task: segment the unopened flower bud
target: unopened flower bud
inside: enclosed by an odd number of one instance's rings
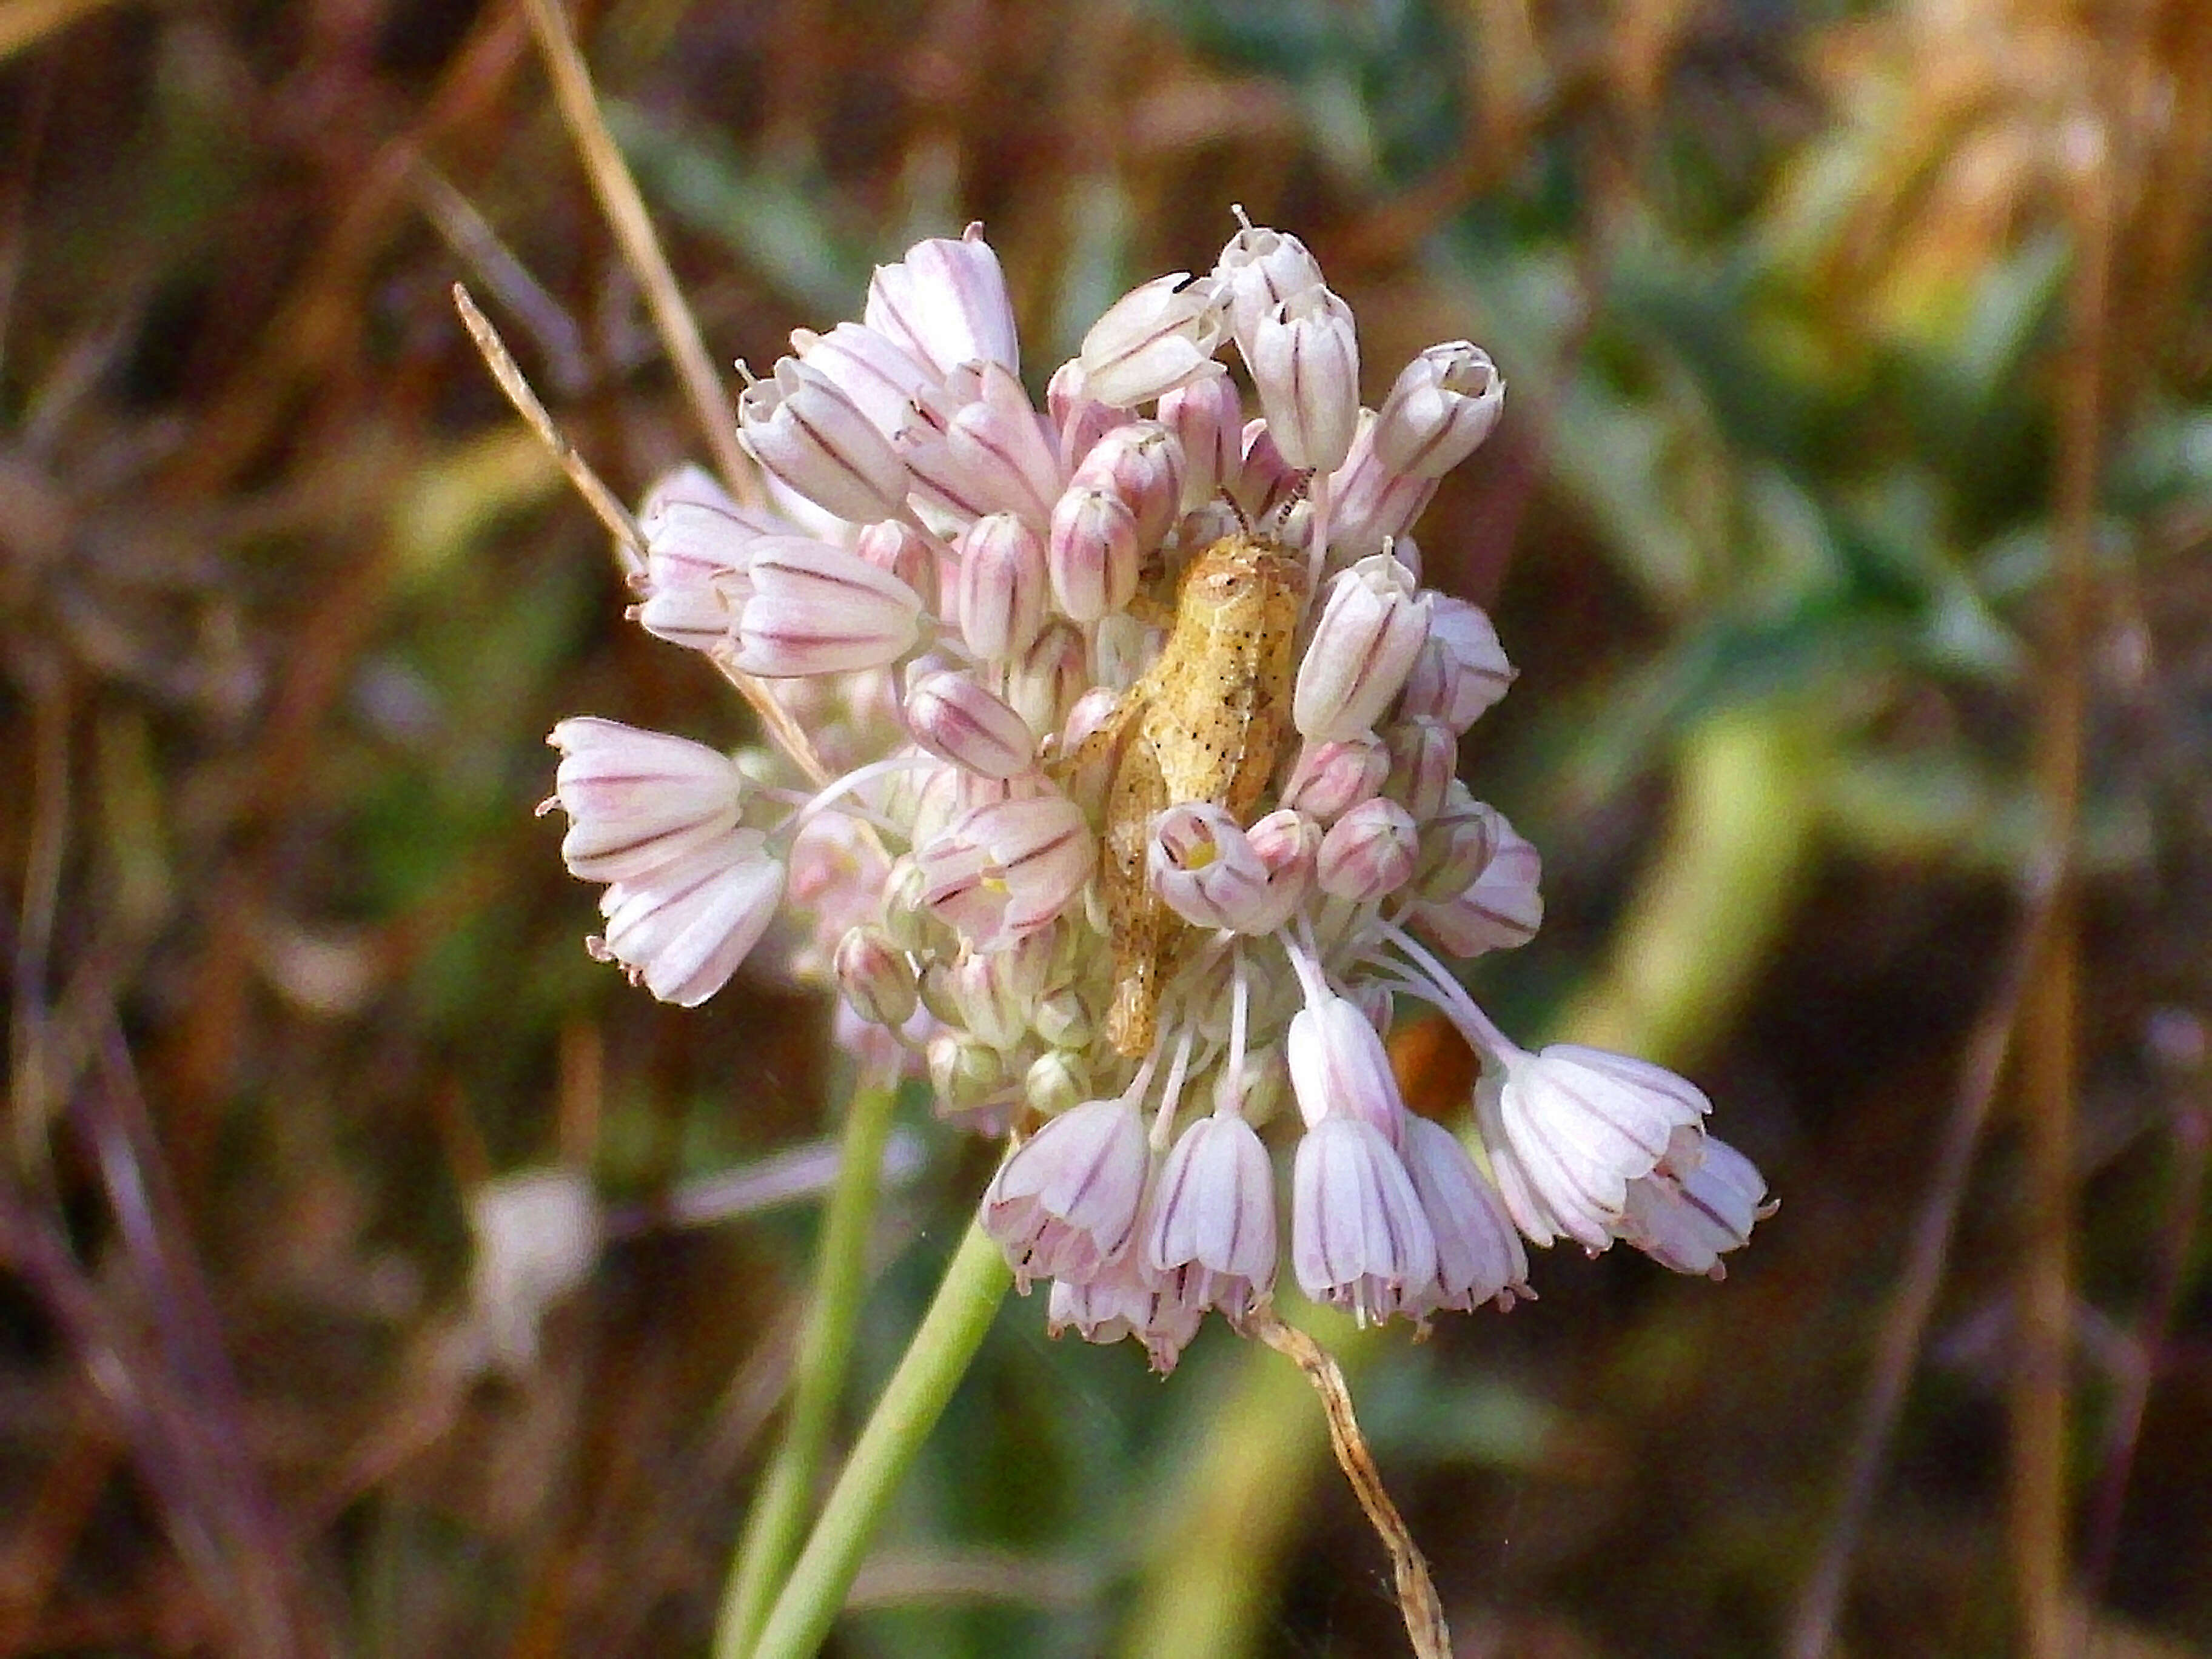
[[[1128,409],[1185,385],[1213,370],[1213,358],[1223,340],[1224,320],[1215,282],[1176,272],[1152,280],[1119,299],[1086,333],[1079,356],[1089,395],[1116,408]]]
[[[756,543],[746,570],[752,592],[738,612],[734,663],[744,672],[770,678],[814,676],[883,666],[909,651],[918,637],[920,596],[896,578],[844,548],[803,537],[764,537]]]
[[[1437,492],[1438,480],[1393,472],[1374,453],[1375,416],[1363,410],[1346,459],[1331,474],[1328,494],[1332,503],[1330,534],[1332,563],[1346,562],[1382,550],[1408,531]]]
[[[1060,1048],[1050,1049],[1030,1064],[1024,1077],[1024,1093],[1030,1108],[1043,1115],[1057,1117],[1073,1109],[1086,1097],[1091,1086],[1089,1071],[1079,1055]]]
[[[1415,878],[1424,900],[1443,903],[1459,896],[1490,866],[1508,829],[1502,817],[1486,804],[1474,800],[1464,784],[1454,779],[1441,809],[1422,826]]]
[[[1176,438],[1183,462],[1180,506],[1187,512],[1210,501],[1241,471],[1244,416],[1237,388],[1224,369],[1216,369],[1161,397],[1157,418]]]
[[[1129,422],[1108,432],[1085,453],[1071,477],[1071,487],[1107,490],[1130,510],[1139,544],[1155,546],[1165,535],[1182,510],[1184,459],[1178,441],[1158,421]]]
[[[1320,620],[1300,663],[1293,692],[1292,720],[1299,732],[1311,740],[1349,739],[1373,726],[1401,690],[1427,636],[1432,599],[1394,558],[1380,554],[1369,556],[1331,579]]]
[[[602,719],[577,716],[557,723],[547,741],[562,755],[556,773],[556,793],[539,807],[540,813],[557,806],[572,820],[561,849],[569,871],[581,879],[605,882],[638,878],[727,835],[738,825],[745,780],[727,755],[689,740]]]
[[[956,583],[956,606],[963,635],[971,650],[981,659],[1001,659],[1018,655],[1036,640],[1044,621],[1048,579],[1043,545],[1034,530],[1012,514],[995,513],[977,520],[958,538],[959,563]]]
[[[1322,742],[1305,740],[1283,792],[1283,803],[1328,824],[1352,806],[1379,793],[1390,772],[1390,756],[1382,740],[1371,732],[1360,732],[1345,738]]]
[[[920,531],[902,520],[888,520],[865,526],[853,544],[853,551],[863,560],[895,576],[918,596],[925,611],[934,611],[938,590],[936,548]]]
[[[841,994],[855,1013],[869,1023],[894,1029],[903,1026],[917,1006],[917,980],[907,957],[882,929],[864,925],[848,928],[834,953],[832,969]]]
[[[1332,472],[1348,455],[1359,414],[1358,341],[1352,311],[1341,297],[1322,286],[1286,297],[1260,319],[1249,339],[1239,340],[1277,448],[1288,465],[1304,470]]]
[[[1514,948],[1532,939],[1541,925],[1540,859],[1535,848],[1512,829],[1501,815],[1497,815],[1496,849],[1480,873],[1455,896],[1416,906],[1415,921],[1456,957],[1473,957],[1492,950]]]
[[[1213,1110],[1220,1115],[1242,1116],[1256,1127],[1266,1127],[1290,1098],[1290,1076],[1284,1050],[1279,1042],[1247,1049],[1242,1066],[1231,1069],[1224,1060],[1213,1079],[1211,1097]]]
[[[1288,1070],[1302,1117],[1310,1128],[1331,1117],[1348,1117],[1370,1125],[1395,1146],[1401,1137],[1405,1110],[1383,1041],[1364,1012],[1349,999],[1332,994],[1302,1008],[1291,1019],[1286,1041]]]
[[[1428,636],[1407,678],[1401,711],[1405,717],[1440,720],[1456,732],[1463,732],[1509,689],[1517,674],[1503,651],[1487,614],[1468,600],[1438,595],[1431,617]]]
[[[897,949],[911,952],[925,952],[950,939],[950,931],[927,911],[921,900],[927,883],[913,854],[906,854],[893,860],[884,881],[881,920],[886,936]]]
[[[1064,482],[1057,457],[1018,380],[997,363],[984,362],[973,377],[975,395],[963,398],[954,390],[925,392],[898,441],[898,452],[908,467],[916,501],[957,523],[994,512],[1011,512],[1041,533]]]
[[[939,670],[919,677],[908,692],[902,708],[906,723],[915,741],[930,752],[985,777],[1006,780],[1029,769],[1033,763],[1036,742],[1029,726],[1016,711],[965,672]]]
[[[793,350],[801,363],[822,374],[848,398],[885,439],[894,441],[905,422],[911,400],[939,377],[888,336],[860,324],[848,321],[838,324],[825,336],[801,328],[792,334]]]
[[[877,268],[870,283],[864,313],[866,325],[887,337],[943,376],[962,363],[980,360],[997,364],[1011,374],[1019,373],[1018,345],[1014,319],[997,255],[982,238],[981,224],[970,224],[960,240],[931,239],[915,244],[899,264]]]
[[[1127,420],[1127,411],[1103,403],[1090,393],[1080,361],[1072,358],[1057,368],[1047,385],[1047,410],[1058,436],[1060,453],[1081,455],[1108,431]]]
[[[1282,301],[1323,285],[1324,277],[1317,262],[1297,236],[1246,222],[1219,255],[1214,275],[1224,290],[1231,329],[1241,348],[1254,337],[1260,324]]]
[[[1071,706],[1088,684],[1087,653],[1081,632],[1063,620],[1048,621],[1031,644],[1009,665],[1006,695],[1008,702],[1036,733],[1046,735],[1060,728]]]
[[[1047,563],[1054,604],[1076,623],[1090,623],[1127,605],[1135,592],[1138,580],[1139,544],[1136,521],[1126,502],[1110,489],[1087,486],[1079,482],[1062,494],[1053,513],[1047,546]]]
[[[926,1059],[939,1111],[956,1113],[975,1110],[988,1104],[1006,1082],[999,1053],[988,1045],[950,1030],[938,1034],[927,1044]]]
[[[1008,953],[969,951],[964,952],[951,968],[949,986],[961,1013],[957,1023],[975,1038],[1003,1052],[1012,1049],[1027,1031],[1029,1000],[1021,996],[1003,966]]]
[[[1494,427],[1503,409],[1504,383],[1487,354],[1462,339],[1427,348],[1402,371],[1378,414],[1374,441],[1377,460],[1393,472],[1429,478],[1439,478],[1471,454]]]
[[[754,380],[738,399],[739,429],[746,448],[764,468],[786,485],[837,517],[864,523],[892,516],[903,503],[908,486],[907,468],[892,443],[829,376],[788,356],[778,361],[772,379]]]
[[[1358,904],[1381,898],[1404,885],[1413,874],[1419,848],[1418,827],[1405,809],[1385,797],[1377,797],[1356,805],[1343,815],[1324,836],[1316,858],[1316,878],[1323,892]]]
[[[1383,734],[1391,758],[1391,772],[1385,789],[1389,797],[1405,805],[1417,821],[1425,823],[1443,807],[1449,785],[1455,780],[1458,756],[1456,732],[1438,720],[1411,719],[1389,726]]]
[[[1033,1029],[1044,1042],[1060,1048],[1083,1048],[1091,1042],[1096,1025],[1086,1006],[1073,989],[1065,988],[1045,994],[1038,1002],[1032,1019]]]
[[[1232,498],[1239,510],[1254,524],[1269,524],[1299,497],[1307,483],[1307,475],[1285,460],[1264,418],[1247,422],[1241,438],[1242,461],[1228,484]]]

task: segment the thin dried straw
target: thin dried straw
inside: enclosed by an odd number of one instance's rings
[[[759,507],[764,501],[756,473],[737,440],[737,415],[667,261],[636,185],[605,124],[585,63],[559,0],[527,0],[527,12],[546,65],[561,116],[629,268],[635,277],[726,487],[744,505]]]
[[[499,335],[461,283],[454,283],[452,292],[457,309],[487,366],[514,408],[550,452],[566,476],[614,537],[617,559],[626,578],[642,576],[647,564],[642,533],[628,510],[558,428]],[[716,667],[746,701],[772,739],[817,788],[826,786],[831,775],[805,731],[760,679],[740,670],[718,653],[708,653]]]
[[[1392,1559],[1395,1592],[1416,1659],[1452,1659],[1452,1644],[1443,1611],[1424,1557],[1386,1491],[1360,1429],[1345,1377],[1335,1359],[1306,1333],[1285,1323],[1268,1308],[1250,1317],[1247,1330],[1298,1364],[1321,1398],[1335,1457],[1367,1516]]]

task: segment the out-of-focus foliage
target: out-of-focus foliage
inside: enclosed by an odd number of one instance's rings
[[[1006,261],[1038,379],[1131,280],[1211,262],[1237,203],[1306,239],[1358,309],[1370,368],[1462,334],[1492,349],[1513,386],[1506,423],[1419,529],[1431,578],[1493,607],[1522,679],[1468,748],[1467,775],[1545,850],[1551,918],[1537,943],[1483,975],[1509,1024],[1638,1031],[1704,1085],[1784,1202],[1723,1285],[1676,1282],[1641,1260],[1541,1260],[1536,1305],[1376,1345],[1359,1383],[1376,1447],[1472,1653],[1729,1655],[1776,1651],[1829,1534],[1853,1421],[1977,1021],[1997,998],[2053,806],[2033,759],[2055,676],[2087,690],[2069,1498],[2078,1603],[2106,1652],[2212,1652],[2212,1293],[2197,1218],[2212,1104],[2212,7],[1913,0],[1856,6],[917,0],[882,5],[611,0],[580,19],[611,112],[717,357],[771,362],[787,330],[849,313],[872,261],[981,217]],[[585,710],[734,744],[743,712],[694,662],[631,629],[602,539],[482,374],[446,296],[467,280],[579,444],[626,495],[701,447],[505,0],[16,4],[0,13],[0,858],[10,976],[8,1171],[0,1182],[0,1652],[655,1653],[699,1650],[786,1364],[821,1169],[752,1166],[820,1135],[843,1079],[811,1000],[754,980],[694,1014],[658,1007],[582,954],[592,908],[529,808],[548,788],[551,721]],[[1251,1652],[1398,1652],[1382,1561],[1334,1486],[1256,1492],[1211,1561],[1168,1560],[1194,1469],[1252,1468],[1313,1423],[1295,1389],[1255,1421],[1244,1349],[1213,1331],[1164,1387],[1129,1352],[1047,1342],[1036,1305],[1013,1304],[924,1458],[837,1640],[851,1654],[1075,1656],[1134,1647],[1163,1579],[1221,1577],[1253,1604]],[[1850,1586],[1850,1651],[2016,1652],[2003,1491],[2023,1137],[2000,1100]],[[854,1408],[894,1361],[988,1166],[912,1101]],[[470,1218],[504,1178],[552,1164],[589,1178],[533,1353],[471,1280]],[[2085,649],[2053,656],[2062,461],[2085,441],[2100,465]],[[1452,1110],[1464,1061],[1416,1027],[1401,1056],[1425,1108]],[[2083,308],[2086,257],[2110,270],[2102,305]]]

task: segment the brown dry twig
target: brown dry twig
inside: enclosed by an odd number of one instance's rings
[[[1346,1379],[1336,1360],[1307,1333],[1286,1324],[1268,1307],[1250,1317],[1248,1331],[1298,1364],[1322,1399],[1334,1452],[1365,1514],[1392,1558],[1395,1591],[1416,1659],[1449,1659],[1454,1650],[1443,1611],[1425,1559],[1384,1486],[1358,1425]]]

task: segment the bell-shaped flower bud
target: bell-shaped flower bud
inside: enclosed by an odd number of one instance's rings
[[[1152,1204],[1143,1248],[1146,1267],[1169,1280],[1184,1304],[1218,1310],[1232,1320],[1241,1320],[1273,1290],[1278,1260],[1275,1190],[1271,1159],[1252,1126],[1237,1115],[1214,1115],[1198,1120],[1177,1139],[1163,1165]]]
[[[1035,759],[1036,740],[1028,725],[1015,710],[965,672],[937,670],[917,677],[904,699],[903,714],[908,730],[925,750],[986,778],[1007,779],[1030,769]]]
[[[949,978],[951,997],[959,1013],[954,1023],[979,1040],[1003,1052],[1012,1049],[1028,1030],[1028,1011],[1035,994],[1023,995],[1005,966],[1012,951],[983,952],[966,950],[951,965]]]
[[[957,1118],[987,1110],[1002,1099],[1009,1085],[1001,1056],[996,1048],[962,1032],[945,1030],[931,1038],[926,1047],[926,1060],[938,1115]]]
[[[1322,842],[1316,859],[1316,880],[1323,892],[1354,903],[1370,902],[1395,891],[1411,879],[1419,854],[1419,828],[1407,810],[1385,797],[1376,797],[1351,808],[1329,829]]]
[[[1332,562],[1346,562],[1383,550],[1409,530],[1437,492],[1438,480],[1395,472],[1384,466],[1374,452],[1375,416],[1361,412],[1348,455],[1330,477],[1328,495],[1331,502],[1330,536]]]
[[[1126,422],[1104,434],[1085,452],[1071,477],[1071,486],[1108,491],[1130,510],[1139,544],[1154,547],[1165,537],[1182,509],[1184,459],[1178,441],[1158,420]]]
[[[821,373],[852,401],[884,437],[894,441],[908,420],[914,399],[940,377],[889,337],[860,323],[840,322],[826,336],[803,328],[792,332],[792,349],[803,364]]]
[[[985,362],[974,378],[975,396],[962,398],[957,391],[925,393],[898,441],[917,501],[959,523],[999,510],[1013,514],[1041,533],[1062,487],[1062,473],[1050,439],[1018,380],[997,363]]]
[[[604,936],[586,939],[586,948],[597,960],[619,962],[633,983],[641,983],[659,1000],[684,1006],[696,1006],[721,988],[765,932],[783,895],[784,866],[764,850],[765,838],[757,831],[738,829],[641,877],[615,883],[603,894],[599,906],[605,922]]]
[[[1275,444],[1284,460],[1294,468],[1332,473],[1347,457],[1360,414],[1358,346],[1353,316],[1348,303],[1323,286],[1286,297],[1260,319],[1249,338],[1239,341]]]
[[[746,781],[729,756],[696,743],[599,718],[575,717],[556,723],[548,740],[562,756],[556,769],[555,793],[538,808],[540,814],[558,806],[572,820],[561,848],[569,871],[581,879],[601,882],[636,880],[726,836],[738,826]]]
[[[1066,797],[1054,794],[988,804],[966,811],[921,849],[918,859],[924,879],[922,902],[979,950],[999,950],[1048,925],[1079,895],[1096,868],[1097,843],[1079,809]]]
[[[1054,1048],[1038,1056],[1028,1067],[1024,1076],[1024,1095],[1032,1110],[1054,1118],[1073,1109],[1091,1094],[1089,1069],[1080,1054]]]
[[[1345,997],[1331,994],[1312,1001],[1293,1016],[1285,1043],[1292,1088],[1303,1118],[1310,1128],[1333,1116],[1350,1116],[1373,1127],[1393,1146],[1398,1143],[1406,1114],[1382,1038],[1358,1006]]]
[[[1048,578],[1045,549],[1036,531],[1010,513],[993,513],[975,520],[959,538],[955,605],[963,636],[977,658],[999,661],[1021,655],[1037,638],[1045,621]]]
[[[1462,339],[1427,348],[1402,371],[1377,415],[1374,442],[1376,459],[1393,473],[1437,479],[1467,458],[1490,433],[1502,412],[1505,384],[1486,353]]]
[[[1495,813],[1495,850],[1480,874],[1459,893],[1440,902],[1424,902],[1415,908],[1414,921],[1449,951],[1462,957],[1471,957],[1492,950],[1515,948],[1532,939],[1542,922],[1540,854],[1503,817]]]
[[[1152,1369],[1161,1376],[1170,1376],[1203,1321],[1204,1309],[1186,1304],[1173,1291],[1159,1289],[1144,1270],[1137,1252],[1132,1249],[1085,1284],[1056,1278],[1050,1289],[1047,1328],[1055,1339],[1072,1327],[1087,1341],[1103,1344],[1133,1337],[1145,1346]]]
[[[1017,375],[1020,363],[1016,325],[1000,262],[982,236],[980,224],[970,224],[960,240],[931,239],[915,244],[899,264],[877,267],[869,286],[863,319],[867,325],[943,377],[963,363],[978,361],[994,363]]]
[[[1277,526],[1282,515],[1298,501],[1308,483],[1307,476],[1285,461],[1263,417],[1247,422],[1240,440],[1243,459],[1225,482],[1233,502],[1244,520],[1255,525]]]
[[[1255,337],[1261,322],[1283,301],[1322,286],[1324,279],[1318,263],[1297,236],[1247,223],[1224,246],[1213,273],[1224,291],[1231,331],[1243,349]]]
[[[1455,781],[1458,756],[1457,733],[1442,722],[1431,720],[1408,720],[1392,725],[1382,733],[1391,758],[1391,769],[1386,787],[1387,795],[1404,805],[1417,822],[1425,823],[1443,807],[1450,785]]]
[[[1407,678],[1401,711],[1403,717],[1437,719],[1461,734],[1504,695],[1517,674],[1503,651],[1488,616],[1480,607],[1455,597],[1438,595],[1436,599],[1426,639]]]
[[[1115,408],[1129,409],[1217,371],[1212,361],[1224,339],[1224,318],[1217,284],[1210,278],[1195,278],[1178,271],[1146,283],[1115,301],[1086,333],[1079,355],[1088,395]]]
[[[854,539],[852,550],[862,559],[896,577],[915,593],[925,611],[935,611],[938,592],[938,545],[911,525],[895,519],[865,526]]]
[[[1390,754],[1381,738],[1364,731],[1346,738],[1320,742],[1305,740],[1283,791],[1283,803],[1327,824],[1352,807],[1377,795],[1391,770]]]
[[[1334,1114],[1310,1127],[1297,1146],[1292,1182],[1292,1264],[1298,1284],[1309,1297],[1350,1311],[1362,1324],[1431,1304],[1437,1271],[1437,1245],[1420,1200],[1397,1151],[1380,1130],[1361,1117]]]
[[[1060,727],[1069,711],[1089,684],[1087,651],[1080,630],[1056,618],[1046,623],[1033,641],[1008,666],[1006,698],[1036,734],[1050,733]]]
[[[1134,1104],[1125,1099],[1089,1101],[1050,1121],[1010,1153],[988,1185],[981,1205],[981,1224],[1000,1245],[1024,1291],[1034,1274],[1087,1282],[1122,1255],[1135,1235],[1151,1161],[1143,1123]]]
[[[1724,1278],[1720,1255],[1747,1244],[1754,1224],[1774,1212],[1765,1179],[1752,1162],[1728,1144],[1687,1128],[1677,1128],[1668,1153],[1650,1176],[1630,1182],[1624,1212],[1613,1224],[1616,1236],[1675,1272]]]
[[[1127,502],[1110,489],[1086,486],[1079,480],[1062,494],[1053,512],[1047,545],[1047,562],[1054,602],[1073,622],[1087,624],[1127,605],[1136,591],[1139,562],[1139,536],[1135,519]]]
[[[846,672],[886,665],[911,650],[918,636],[921,598],[898,579],[843,547],[798,537],[768,537],[757,541],[746,569],[750,592],[738,614],[735,665],[745,672],[772,678]]]
[[[1504,817],[1486,804],[1475,800],[1464,784],[1455,778],[1449,784],[1442,807],[1421,827],[1419,853],[1414,878],[1425,901],[1444,903],[1462,894],[1492,863],[1510,829]]]
[[[1292,698],[1292,721],[1303,737],[1323,741],[1352,738],[1372,727],[1402,688],[1427,636],[1433,599],[1393,557],[1382,553],[1368,556],[1330,580],[1321,616],[1298,667]]]
[[[1468,1312],[1482,1303],[1494,1301],[1501,1310],[1534,1294],[1526,1283],[1528,1266],[1525,1250],[1500,1198],[1456,1136],[1440,1124],[1416,1115],[1408,1115],[1401,1148],[1402,1158],[1437,1243],[1437,1271],[1432,1300],[1426,1306],[1409,1305],[1406,1310],[1417,1318],[1441,1308]]]
[[[1061,988],[1040,997],[1030,1022],[1039,1038],[1056,1049],[1081,1049],[1090,1045],[1097,1025],[1080,995],[1070,988]]]
[[[1561,1235],[1573,1238],[1594,1254],[1607,1249],[1626,1212],[1629,1184],[1650,1175],[1667,1154],[1677,1128],[1698,1126],[1711,1106],[1705,1096],[1686,1080],[1647,1061],[1574,1044],[1553,1044],[1535,1054],[1510,1048],[1489,1058],[1476,1091],[1477,1122],[1499,1190],[1516,1223],[1533,1243],[1547,1246]]]
[[[778,361],[772,379],[753,380],[738,399],[739,429],[746,449],[768,471],[792,489],[839,518],[863,523],[894,516],[903,503],[909,486],[907,468],[891,441],[872,423],[857,404],[823,372],[787,356]]]
[[[832,957],[832,972],[843,1000],[858,1016],[871,1024],[895,1029],[903,1026],[917,1007],[917,980],[908,958],[880,927],[860,924],[847,930]]]
[[[1103,403],[1090,393],[1080,360],[1071,359],[1060,365],[1046,385],[1047,411],[1058,438],[1058,450],[1063,455],[1083,455],[1103,434],[1127,420],[1127,410]]]
[[[1186,513],[1209,502],[1238,475],[1243,466],[1243,407],[1237,386],[1224,368],[1217,368],[1161,397],[1158,408],[1158,421],[1175,437],[1183,462],[1180,507]]]

